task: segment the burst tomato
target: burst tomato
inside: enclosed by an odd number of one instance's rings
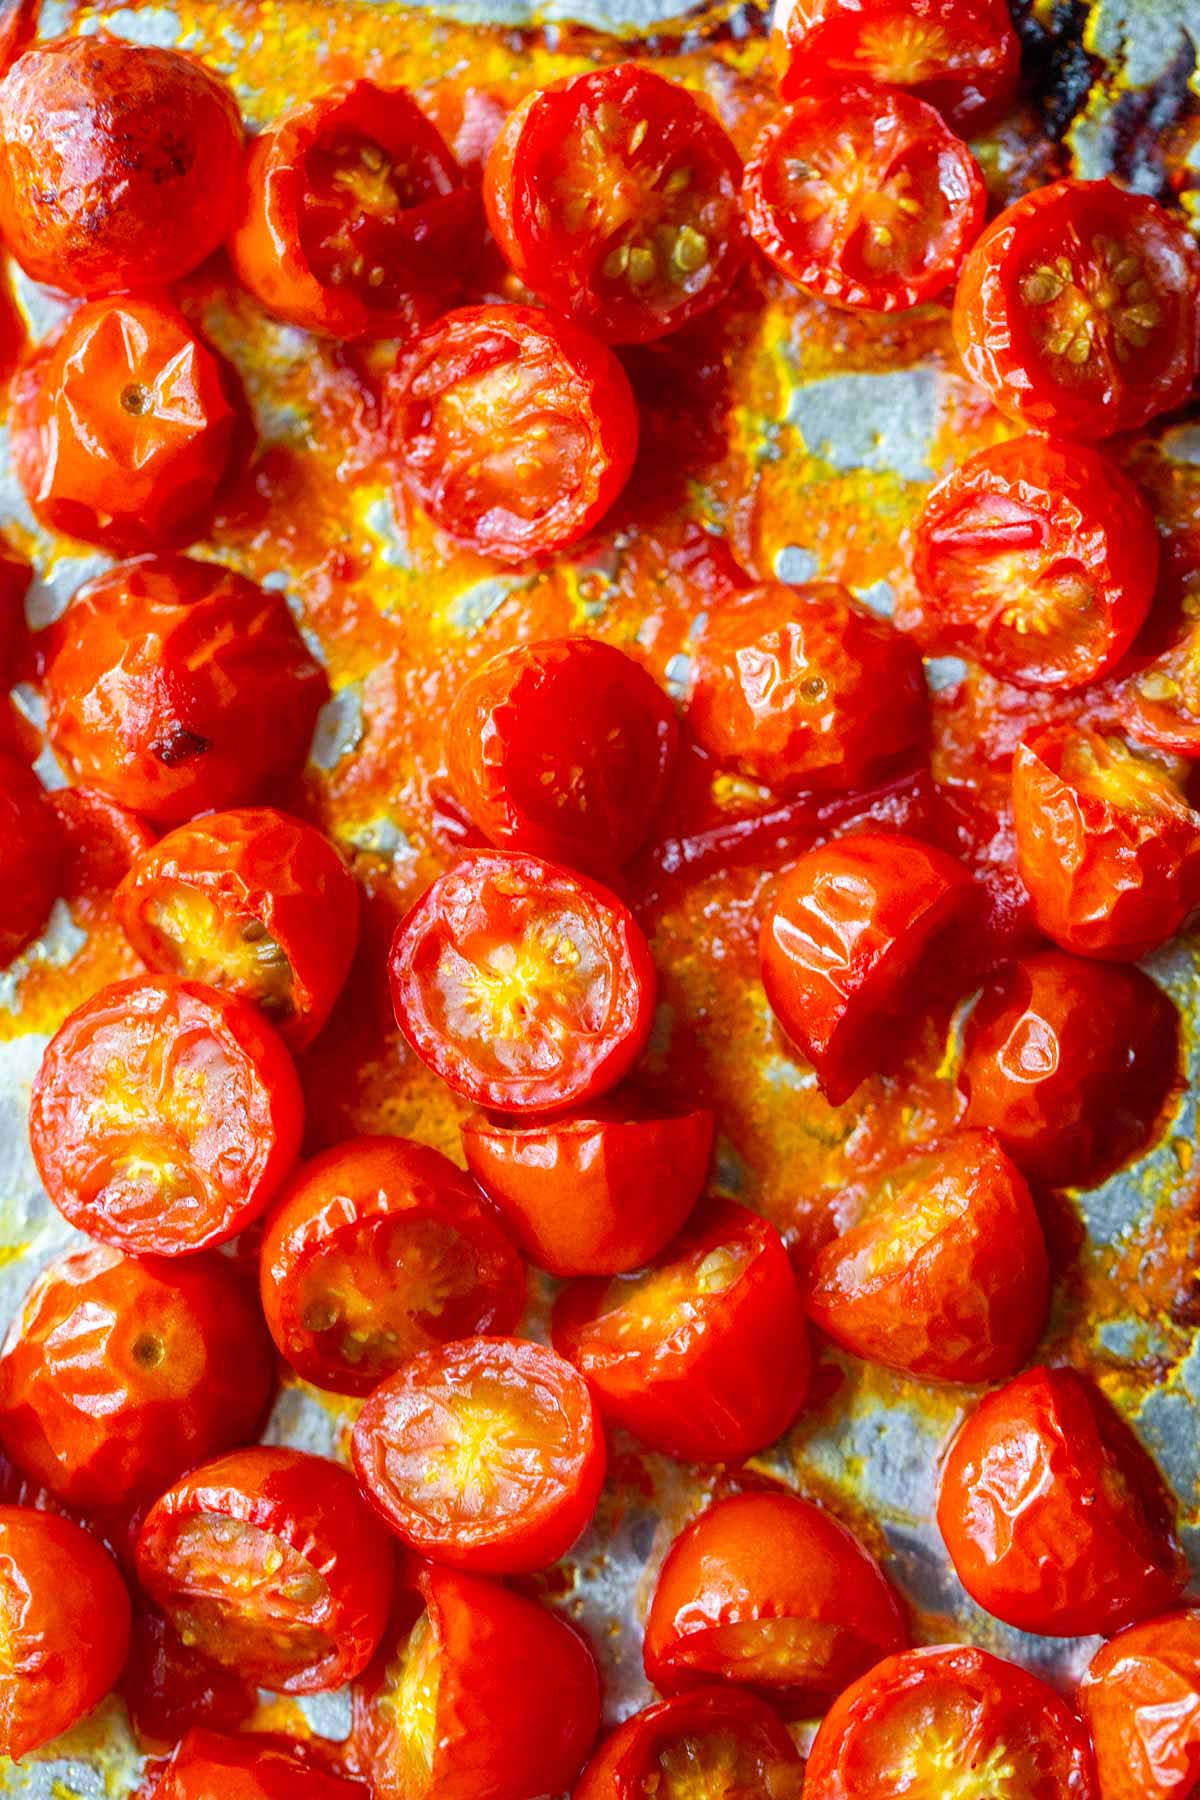
[[[172,1745],[196,1725],[215,1732],[236,1732],[251,1718],[256,1709],[258,1696],[251,1682],[219,1664],[193,1646],[186,1646],[176,1630],[157,1609],[142,1604],[135,1610],[130,1652],[119,1686],[139,1741]]]
[[[767,1796],[771,1800],[800,1800],[804,1765],[792,1738],[772,1708],[754,1695],[725,1687],[707,1687],[647,1707],[625,1720],[600,1747],[573,1790],[573,1800],[690,1800],[690,1796],[726,1793],[731,1796]]]
[[[180,1743],[166,1768],[159,1774],[147,1800],[211,1800],[219,1794],[221,1800],[367,1800],[367,1791],[360,1784],[335,1776],[301,1761],[301,1746],[291,1747],[287,1740],[258,1736],[224,1736],[208,1730],[192,1729]]]
[[[1079,1689],[1079,1704],[1092,1739],[1102,1800],[1187,1800],[1200,1780],[1200,1614],[1182,1612],[1130,1627],[1102,1647],[1089,1666]]]
[[[39,783],[27,766],[0,752],[0,968],[7,967],[43,929],[60,888],[65,862],[65,844],[56,816]]]

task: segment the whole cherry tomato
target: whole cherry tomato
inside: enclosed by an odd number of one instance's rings
[[[15,552],[4,539],[0,536],[0,674],[9,677],[13,653],[24,622],[24,600],[34,572],[29,563]]]
[[[173,1745],[195,1725],[216,1732],[237,1732],[256,1711],[258,1696],[252,1683],[219,1664],[193,1646],[186,1646],[176,1630],[157,1609],[142,1604],[135,1610],[129,1656],[119,1686],[139,1741]]]
[[[1022,423],[1090,441],[1137,428],[1187,399],[1200,365],[1200,260],[1183,223],[1147,196],[1124,191],[1110,182],[1070,180],[1047,185],[1021,197],[989,226],[966,259],[955,302],[954,335],[968,374],[988,391],[997,407]]]
[[[1159,544],[1153,516],[1136,487],[1098,452],[1032,433],[980,451],[956,468],[929,495],[913,531],[913,571],[918,594],[900,618],[933,653],[959,654],[980,662],[1003,679],[1031,688],[1075,688],[1108,671],[1130,647],[1149,610],[1159,565]]]
[[[806,1279],[809,1317],[838,1344],[859,1356],[925,1379],[976,1383],[1003,1378],[1021,1367],[1040,1336],[1049,1303],[1049,1269],[1042,1229],[1028,1187],[991,1132],[969,1130],[906,1160],[874,1183],[854,1224],[816,1255]]]
[[[627,654],[608,644],[587,638],[564,638],[515,647],[492,658],[459,689],[449,714],[446,736],[447,765],[455,794],[479,830],[495,845],[525,850],[563,864],[603,874],[625,862],[644,840],[666,791],[679,737],[673,706],[651,676]]]
[[[610,509],[631,473],[637,450],[638,416],[628,379],[612,351],[564,318],[526,306],[488,305],[462,308],[433,324],[401,358],[386,391],[390,438],[402,487],[447,534],[480,553],[513,564],[552,554],[581,538]]]
[[[169,285],[194,268],[222,243],[232,222],[242,155],[242,125],[236,102],[225,83],[200,61],[172,49],[89,35],[34,45],[19,58],[0,85],[0,230],[9,249],[31,277],[63,291],[88,296]]]
[[[359,902],[357,886],[337,850],[321,832],[299,820],[270,808],[249,808],[209,815],[177,828],[141,856],[115,895],[118,920],[138,955],[153,969],[201,980],[253,1002],[273,1021],[292,1050],[303,1049],[325,1024],[348,975],[358,940]]]
[[[993,1129],[1007,1153],[1030,1179],[1050,1185],[1094,1186],[1145,1147],[1179,1077],[1179,1020],[1171,999],[1139,969],[1107,966],[1050,950],[1004,966],[989,978],[967,1023],[959,1082],[967,1100],[964,1125]]]
[[[484,200],[490,227],[511,267],[534,293],[612,343],[641,343],[670,333],[724,299],[745,259],[745,233],[738,200],[742,171],[737,151],[717,119],[686,89],[637,63],[586,71],[532,94],[510,115],[491,152],[485,169]]]
[[[307,1381],[340,1392],[365,1395],[419,1351],[482,1331],[509,1332],[524,1308],[526,1283],[523,1265],[469,1179],[440,1152],[401,1138],[363,1137],[337,1146],[300,1168],[268,1220],[260,1257],[261,1302],[278,1349]]]
[[[296,1694],[334,1689],[365,1669],[384,1632],[391,1595],[393,1553],[388,1535],[374,1520],[348,1471],[333,1462],[292,1448],[257,1446],[208,1462],[164,1493],[147,1514],[137,1546],[138,1580],[185,1640],[216,1661],[275,1691]]]
[[[784,1245],[772,1224],[732,1201],[714,1201],[700,1208],[677,1240],[645,1271],[619,1279],[580,1282],[563,1291],[553,1314],[553,1342],[587,1379],[606,1418],[631,1431],[650,1447],[695,1461],[739,1460],[773,1443],[791,1425],[808,1395],[811,1352],[801,1299]]]
[[[746,1492],[712,1505],[675,1540],[663,1566],[647,1620],[644,1653],[647,1677],[667,1694],[718,1678],[755,1687],[790,1716],[809,1717],[875,1662],[904,1648],[909,1636],[901,1601],[875,1560],[846,1527],[819,1506],[784,1492]]]
[[[1107,1633],[1173,1605],[1188,1582],[1188,1564],[1176,1536],[1174,1503],[1156,1466],[1128,1426],[1094,1385],[1072,1369],[1037,1367],[985,1397],[953,1438],[942,1468],[936,1520],[965,1590],[988,1612],[1021,1629],[1058,1637]]]
[[[359,1783],[339,1778],[300,1760],[300,1745],[292,1754],[286,1740],[251,1735],[225,1736],[208,1730],[190,1729],[151,1790],[147,1800],[245,1800],[367,1800],[367,1791]]]
[[[292,621],[285,600],[217,564],[175,557],[144,557],[117,565],[79,589],[54,634],[44,677],[49,736],[56,752],[82,780],[162,825],[250,799],[269,782],[293,772],[305,757],[318,711],[328,696],[327,680]]]
[[[617,1084],[641,1054],[653,1019],[655,971],[646,940],[626,907],[607,888],[537,858],[515,852],[471,851],[429,888],[397,929],[390,956],[391,991],[397,1022],[415,1053],[454,1089],[477,1105],[503,1112],[557,1111],[584,1104]]]
[[[33,1085],[30,1126],[32,1148],[47,1194],[70,1222],[105,1243],[137,1255],[176,1255],[211,1248],[236,1235],[267,1206],[291,1168],[302,1140],[303,1100],[294,1067],[281,1041],[248,1003],[205,986],[159,975],[120,981],[102,989],[70,1016],[49,1044]]]
[[[770,1800],[800,1800],[804,1767],[794,1741],[772,1708],[752,1694],[725,1687],[706,1687],[650,1706],[626,1719],[602,1744],[573,1790],[574,1800],[685,1800],[692,1794],[719,1794],[723,1789],[731,1796],[768,1796]]]
[[[38,780],[26,766],[7,754],[0,753],[0,969],[8,966],[43,929],[61,885],[65,862],[65,843],[59,823]]]
[[[1187,1800],[1200,1780],[1200,1614],[1182,1612],[1132,1626],[1104,1645],[1092,1660],[1079,1687],[1078,1702],[1091,1735],[1102,1800]]]

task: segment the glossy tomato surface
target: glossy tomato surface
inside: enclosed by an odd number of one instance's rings
[[[1195,595],[1186,591],[1164,640],[1143,652],[1140,645],[1133,655],[1133,665],[1118,694],[1121,719],[1128,732],[1142,744],[1195,760],[1200,754],[1200,584]]]
[[[300,1760],[300,1745],[293,1750],[287,1740],[267,1737],[222,1735],[208,1730],[190,1729],[150,1791],[149,1800],[238,1800],[367,1800],[367,1790],[360,1784],[327,1773]]]
[[[136,861],[155,840],[155,834],[142,818],[91,788],[75,787],[54,790],[49,799],[63,837],[65,856],[64,890],[68,900],[110,897]]]
[[[66,845],[52,806],[34,774],[16,758],[0,752],[0,969],[7,967],[45,926],[52,906],[60,890],[66,863]]]
[[[234,1670],[220,1665],[193,1645],[186,1645],[172,1624],[158,1610],[142,1601],[135,1609],[129,1655],[118,1687],[140,1745],[173,1746],[195,1726],[213,1732],[236,1732],[250,1720],[259,1702],[256,1688]]]
[[[1104,1645],[1090,1663],[1079,1689],[1078,1702],[1091,1735],[1102,1800],[1186,1800],[1200,1782],[1200,1615],[1183,1611],[1130,1627]]]
[[[769,1796],[769,1800],[798,1800],[803,1782],[803,1763],[795,1744],[774,1710],[752,1694],[725,1687],[707,1687],[648,1706],[625,1720],[602,1744],[574,1789],[573,1800],[643,1800],[650,1794],[657,1800],[686,1800],[693,1794],[721,1793]]]
[[[33,576],[32,566],[0,536],[0,673],[7,673],[24,623],[24,601]]]

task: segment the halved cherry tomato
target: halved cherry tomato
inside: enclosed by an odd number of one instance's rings
[[[222,242],[233,219],[242,154],[242,126],[236,100],[220,77],[198,60],[170,48],[130,43],[103,35],[65,38],[33,46],[18,59],[0,86],[0,227],[7,247],[31,277],[63,291],[86,296],[169,285],[196,267]]]
[[[141,855],[155,842],[155,834],[140,817],[95,790],[83,786],[55,790],[48,798],[60,824],[65,847],[64,891],[70,900],[111,896]]]
[[[600,1682],[595,1660],[584,1638],[556,1614],[497,1583],[426,1564],[416,1566],[401,1598],[407,1613],[384,1641],[374,1663],[355,1688],[353,1738],[379,1800],[522,1800],[567,1788],[596,1736],[600,1718]]]
[[[506,1333],[516,1325],[525,1304],[524,1267],[470,1181],[440,1152],[402,1138],[364,1137],[336,1146],[300,1169],[268,1221],[260,1258],[261,1297],[267,1321],[279,1350],[307,1381],[340,1392],[365,1395],[417,1353],[443,1342],[486,1331]]]
[[[0,968],[6,967],[43,929],[63,879],[66,847],[57,818],[38,780],[26,766],[7,754],[0,753]]]
[[[1091,441],[1138,427],[1187,400],[1200,364],[1200,259],[1183,224],[1146,195],[1126,192],[1109,182],[1069,180],[1037,189],[1015,202],[990,225],[966,259],[954,305],[954,334],[967,371],[1002,411],[1023,423]]]
[[[24,599],[34,573],[29,563],[15,552],[4,539],[0,537],[0,674],[9,677],[13,652],[24,621]]]
[[[637,450],[638,418],[629,381],[612,351],[566,319],[530,307],[489,305],[461,308],[432,325],[402,357],[387,389],[390,438],[403,488],[446,533],[478,552],[512,564],[552,554],[581,538],[610,508],[630,476]]]
[[[1200,577],[1184,591],[1165,641],[1143,654],[1140,647],[1132,670],[1118,691],[1119,712],[1126,728],[1140,743],[1195,760],[1200,757]]]
[[[174,1744],[196,1725],[215,1732],[236,1732],[253,1716],[259,1699],[252,1683],[219,1664],[195,1647],[186,1645],[175,1629],[157,1609],[142,1604],[135,1610],[129,1656],[119,1686],[137,1736],[143,1743]]]
[[[322,833],[298,819],[269,808],[247,808],[207,816],[175,829],[142,856],[117,891],[115,906],[119,922],[137,953],[151,968],[196,979],[256,1003],[293,1050],[305,1047],[325,1024],[349,973],[358,940],[359,902],[357,886],[337,850]]]
[[[1021,1629],[1058,1637],[1105,1633],[1172,1606],[1189,1582],[1188,1563],[1176,1535],[1174,1502],[1154,1462],[1101,1392],[1073,1369],[1039,1367],[1017,1377],[984,1398],[959,1429],[943,1462],[936,1517],[948,1552],[968,1594],[991,1614]]]
[[[1078,688],[1110,669],[1131,645],[1145,619],[1154,593],[1159,561],[1158,539],[1152,512],[1134,485],[1098,452],[1032,433],[977,452],[954,470],[929,495],[913,531],[913,572],[919,595],[900,619],[932,652],[962,655],[980,662],[1000,677],[1029,688]]]
[[[784,1492],[746,1492],[713,1504],[676,1539],[663,1566],[647,1620],[644,1655],[647,1678],[668,1694],[719,1678],[756,1687],[789,1716],[807,1716],[818,1710],[873,1663],[906,1647],[909,1633],[900,1599],[875,1560],[847,1528],[819,1506]]]
[[[576,1283],[561,1294],[553,1314],[553,1341],[589,1381],[605,1417],[631,1431],[650,1447],[696,1461],[737,1460],[764,1448],[787,1431],[808,1395],[811,1352],[801,1299],[783,1242],[772,1224],[734,1202],[715,1201],[701,1207],[681,1235],[647,1270],[630,1276]]]
[[[1090,1732],[1103,1800],[1187,1800],[1200,1783],[1200,1614],[1183,1612],[1132,1626],[1104,1645],[1090,1663],[1079,1688],[1078,1703]]]
[[[562,638],[516,647],[490,659],[458,692],[447,722],[446,757],[454,793],[480,831],[495,845],[525,850],[569,866],[604,874],[625,862],[644,840],[666,792],[679,734],[673,707],[654,679],[633,659],[607,643],[585,638]]]
[[[70,1016],[49,1044],[33,1085],[30,1126],[32,1148],[47,1193],[68,1221],[105,1243],[137,1255],[175,1255],[207,1249],[232,1238],[266,1208],[291,1168],[302,1140],[303,1100],[294,1067],[281,1041],[248,1003],[205,986],[159,975],[120,981],[102,989]]]
[[[648,1706],[625,1720],[600,1747],[573,1790],[573,1800],[693,1800],[691,1796],[762,1796],[766,1800],[799,1800],[803,1783],[803,1764],[795,1743],[773,1709],[754,1695],[726,1687],[707,1687]]]
[[[290,1448],[257,1446],[208,1462],[164,1493],[147,1514],[137,1545],[137,1578],[187,1642],[273,1692],[310,1693],[335,1688],[360,1673],[370,1660],[387,1626],[394,1556],[388,1535],[375,1521],[347,1470],[323,1458]]]
[[[44,677],[49,736],[56,752],[80,778],[129,808],[165,825],[250,799],[269,782],[294,771],[306,754],[317,713],[329,694],[327,681],[292,621],[285,600],[218,564],[171,556],[139,558],[116,566],[80,588],[54,632]]]
[[[927,694],[921,658],[915,645],[886,622],[858,607],[847,590],[836,582],[816,582],[793,588],[775,582],[754,588],[712,611],[695,652],[688,722],[696,739],[717,760],[785,794],[804,789],[847,789],[868,786],[891,760],[924,741],[928,726]]]
[[[302,1747],[297,1743],[294,1754],[286,1740],[250,1735],[228,1736],[196,1728],[188,1732],[150,1792],[148,1800],[248,1800],[367,1800],[367,1791],[361,1784],[334,1776],[301,1760]]]
[[[477,250],[482,235],[479,201],[440,135],[405,88],[356,79],[299,105],[255,139],[247,163],[239,217],[229,248],[238,276],[269,312],[296,325],[339,338],[403,336],[428,319],[460,286],[460,272]]]
[[[518,852],[471,851],[432,884],[397,930],[390,957],[391,991],[397,1022],[415,1053],[454,1089],[477,1105],[503,1112],[556,1111],[584,1104],[617,1084],[641,1054],[652,1023],[656,977],[648,946],[633,917],[612,892],[580,875]]]
[[[1042,1331],[1049,1301],[1049,1269],[1042,1229],[1027,1184],[991,1132],[969,1131],[908,1159],[875,1182],[855,1223],[816,1255],[805,1282],[808,1311],[814,1322],[839,1344],[859,1356],[928,1380],[981,1383],[1010,1375],[1025,1361]]]
[[[510,115],[490,154],[485,170],[484,198],[489,224],[509,264],[531,290],[610,342],[641,343],[678,329],[725,297],[745,258],[745,233],[738,200],[742,171],[739,155],[719,122],[688,90],[639,64],[628,63],[581,73],[531,95]]]
[[[112,1558],[96,1539],[77,1525],[54,1514],[0,1506],[0,1756],[19,1758],[61,1734],[95,1707],[113,1687],[125,1660],[130,1633],[130,1605],[126,1587]]]
[[[955,1791],[995,1800],[1097,1800],[1086,1732],[1066,1702],[1050,1687],[1020,1667],[970,1646],[946,1645],[909,1650],[878,1664],[834,1701],[817,1734],[806,1770],[804,1800],[943,1800]]]
[[[904,835],[862,832],[805,853],[776,883],[760,941],[761,974],[769,1003],[785,1032],[814,1066],[822,1092],[835,1106],[844,1102],[878,1066],[890,1016],[902,1003],[915,967],[934,939],[965,914],[973,900],[973,886],[964,868],[942,852]]]
[[[966,1027],[959,1082],[967,1100],[964,1125],[993,1129],[1006,1152],[1030,1179],[1050,1185],[1092,1186],[1144,1149],[1179,1077],[1179,1019],[1171,999],[1139,969],[1108,966],[1049,950],[1004,966],[988,979]]]
[[[639,1267],[655,1257],[683,1226],[703,1188],[713,1145],[714,1119],[710,1111],[666,1112],[621,1094],[573,1116],[517,1124],[476,1114],[462,1128],[467,1164],[496,1206],[518,1246],[535,1265],[559,1276],[620,1274]]]

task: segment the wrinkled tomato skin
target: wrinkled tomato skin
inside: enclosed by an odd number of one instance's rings
[[[1103,965],[1058,951],[1045,951],[1004,966],[988,979],[966,1026],[959,1084],[968,1101],[962,1122],[968,1128],[992,1128],[1009,1156],[1030,1180],[1052,1186],[1093,1186],[1144,1148],[1179,1078],[1179,1019],[1171,999],[1138,969]]]
[[[251,1735],[224,1735],[205,1729],[190,1729],[150,1791],[148,1800],[222,1800],[368,1800],[367,1790],[360,1784],[306,1765],[289,1751],[287,1740]]]
[[[774,1800],[799,1800],[803,1778],[803,1763],[795,1744],[774,1710],[753,1694],[726,1687],[705,1687],[648,1706],[625,1720],[601,1745],[573,1790],[573,1800],[641,1800],[655,1790],[650,1783],[661,1780],[667,1758],[683,1770],[685,1782],[693,1764],[710,1742],[717,1756],[729,1756],[729,1746],[735,1746],[738,1777],[744,1773],[758,1785],[742,1791],[767,1794]]]
[[[1072,1369],[1032,1369],[985,1397],[955,1435],[942,1466],[936,1518],[946,1547],[967,1592],[988,1612],[1017,1628],[1059,1637],[1111,1632],[1177,1603],[1190,1575],[1175,1530],[1174,1503],[1155,1464],[1100,1391]]]
[[[1194,1612],[1180,1612],[1129,1627],[1101,1647],[1089,1666],[1078,1690],[1078,1705],[1090,1732],[1103,1800],[1187,1800],[1200,1780],[1200,1617]]]
[[[1003,1379],[1016,1371],[1031,1353],[1045,1322],[1050,1292],[1049,1264],[1040,1221],[1026,1182],[990,1132],[964,1132],[909,1159],[882,1179],[878,1212],[869,1205],[865,1217],[817,1253],[805,1280],[809,1318],[840,1346],[861,1357],[927,1380],[974,1383]],[[914,1238],[912,1220],[928,1217],[929,1235]]]
[[[34,773],[14,758],[0,753],[0,968],[6,968],[43,929],[61,885],[65,861],[65,842],[53,809]]]
[[[251,1684],[194,1648],[185,1645],[172,1625],[157,1610],[142,1603],[135,1611],[129,1656],[118,1687],[140,1744],[173,1745],[195,1725],[216,1732],[236,1732],[251,1719],[257,1705],[257,1693]]]
[[[117,565],[79,589],[53,636],[44,676],[50,743],[81,781],[162,827],[251,800],[269,783],[294,772],[306,755],[317,714],[328,696],[327,678],[304,644],[283,599],[219,565],[172,556],[140,558]]]
[[[608,1280],[583,1280],[565,1289],[553,1313],[553,1342],[588,1381],[607,1420],[632,1432],[647,1446],[683,1459],[703,1462],[740,1460],[777,1440],[793,1422],[808,1395],[811,1351],[801,1298],[783,1242],[770,1222],[731,1201],[714,1201],[700,1207],[682,1233],[645,1273],[661,1285],[671,1309],[659,1325],[658,1309],[639,1327],[638,1340],[625,1342],[618,1323],[604,1324],[615,1290]],[[715,1291],[700,1284],[705,1265],[730,1277]]]
[[[784,1492],[748,1492],[714,1503],[676,1539],[663,1566],[647,1620],[644,1651],[646,1675],[663,1693],[671,1694],[719,1678],[756,1688],[787,1716],[810,1717],[873,1663],[906,1647],[909,1633],[900,1599],[874,1559],[845,1526],[819,1506]],[[774,1622],[799,1627],[799,1641],[756,1639],[749,1634]]]
[[[33,279],[72,294],[89,296],[167,286],[196,267],[223,241],[232,222],[244,138],[237,103],[226,84],[200,61],[171,49],[96,36],[66,38],[36,45],[19,58],[0,85],[0,226],[6,245]]]

